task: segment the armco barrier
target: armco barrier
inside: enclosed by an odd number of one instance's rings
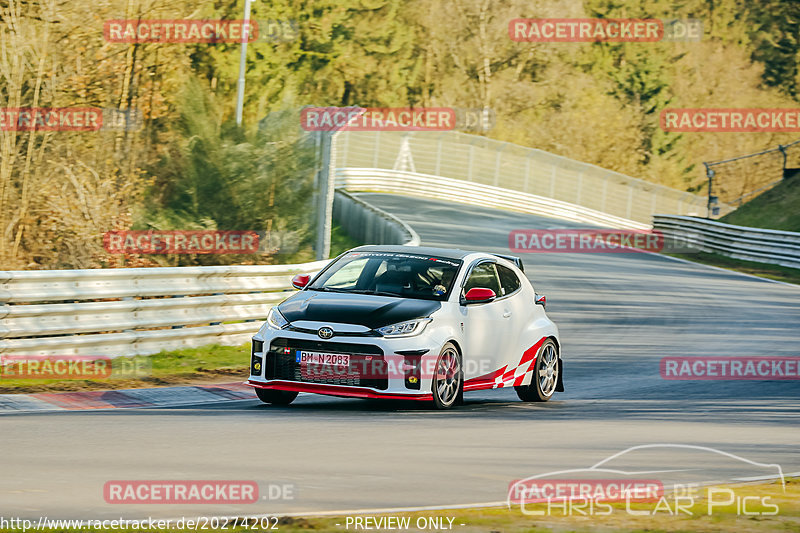
[[[0,271],[0,355],[136,355],[215,343],[232,345],[244,343],[257,330],[271,306],[288,296],[292,276],[298,273],[312,273],[321,269],[328,261],[305,264],[68,270],[60,271]]]
[[[418,246],[420,242],[418,235],[405,223],[396,217],[342,190],[336,190],[333,207],[333,217],[344,229],[349,235],[358,241],[367,244],[403,244],[413,246]]]
[[[655,215],[653,220],[654,228],[668,235],[677,235],[702,251],[718,253],[733,258],[756,262],[772,264],[796,268],[800,268],[800,233],[755,228],[731,225],[709,220],[691,217],[667,215]]]
[[[141,355],[208,344],[238,345],[246,342],[258,329],[272,306],[290,295],[291,278],[298,273],[316,273],[329,262],[325,261],[291,265],[266,265],[25,271],[0,271],[0,355]],[[334,204],[352,235],[366,243],[419,245],[419,237],[402,221],[346,193],[338,192]]]
[[[336,186],[352,191],[363,191],[386,192],[425,197],[496,208],[503,208],[551,217],[621,229],[649,229],[650,225],[622,218],[574,204],[521,192],[483,184],[411,172],[370,168],[343,168],[336,171]]]

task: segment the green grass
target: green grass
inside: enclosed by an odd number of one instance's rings
[[[243,380],[247,379],[250,349],[248,343],[240,346],[228,346],[214,345],[170,351],[163,351],[149,356],[123,357],[114,359],[111,364],[113,372],[109,378],[87,379],[13,379],[0,366],[0,394],[18,393],[57,392],[150,387],[189,384],[196,384]],[[335,257],[345,251],[361,244],[349,236],[339,225],[332,227],[331,244],[331,257]],[[138,367],[136,372],[117,372],[116,369],[122,367],[134,367]]]
[[[800,232],[800,176],[785,180],[776,186],[751,200],[734,211],[719,219],[720,222],[741,226],[796,232]],[[734,259],[715,253],[694,253],[692,254],[667,254],[688,260],[767,278],[796,284],[800,284],[800,269]]]
[[[517,504],[510,508],[452,509],[409,513],[405,512],[352,515],[349,529],[346,516],[299,518],[279,517],[278,521],[270,520],[268,526],[277,525],[277,530],[286,533],[295,533],[303,531],[330,532],[365,531],[354,527],[352,521],[356,517],[408,517],[411,528],[398,531],[443,531],[443,529],[417,529],[417,521],[428,517],[443,520],[446,530],[468,533],[504,532],[508,533],[561,532],[569,531],[584,532],[595,531],[618,532],[751,532],[758,533],[800,531],[800,485],[796,479],[787,479],[785,491],[778,482],[753,484],[717,486],[717,489],[733,491],[734,501],[742,502],[747,497],[747,511],[760,514],[743,515],[735,504],[727,506],[714,505],[709,513],[708,497],[710,487],[700,487],[685,494],[685,498],[691,498],[691,504],[685,499],[681,503],[681,512],[667,512],[676,508],[674,497],[665,493],[663,503],[631,503],[631,510],[645,513],[637,515],[627,512],[625,503],[619,502],[590,515],[577,512],[568,515],[557,507],[548,514],[537,516],[523,514]],[[240,526],[233,528],[231,520],[226,529],[233,532],[250,531]],[[20,529],[1,529],[0,533],[17,533]],[[729,495],[717,492],[717,502]],[[172,527],[159,531],[187,531]],[[73,529],[51,529],[48,531],[77,531]],[[122,529],[108,528],[101,531],[126,531]],[[452,519],[452,529],[447,529],[448,519]],[[528,510],[538,510],[536,505],[529,505]],[[545,510],[546,504],[539,504],[538,509]],[[767,514],[774,511],[776,505],[778,514]],[[204,515],[201,509],[194,516]]]
[[[776,186],[744,204],[734,211],[719,219],[723,223],[752,227],[796,232],[800,232],[800,177],[793,177],[785,180]]]
[[[363,244],[349,236],[344,229],[337,225],[333,225],[331,235],[330,257],[333,258],[350,249],[354,248]]]
[[[0,393],[31,393],[150,387],[197,383],[205,383],[243,380],[247,379],[250,349],[249,344],[238,346],[228,346],[214,345],[171,351],[164,351],[148,356],[137,356],[133,358],[118,358],[116,363],[112,359],[112,370],[118,362],[121,366],[133,360],[139,363],[140,372],[123,374],[116,377],[114,372],[110,378],[72,380],[12,379],[0,373]]]

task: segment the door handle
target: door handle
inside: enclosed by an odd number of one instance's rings
[[[510,311],[506,310],[503,314],[503,318],[508,318],[513,314]]]

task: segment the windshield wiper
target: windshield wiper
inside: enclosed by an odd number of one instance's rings
[[[395,292],[380,291],[361,289],[356,289],[349,292],[360,294],[377,295],[381,296],[402,297],[402,294],[394,293]]]
[[[377,291],[362,289],[343,289],[328,287],[309,287],[309,290],[312,290],[325,292],[348,293],[356,294],[377,295],[382,296],[401,297],[404,295],[396,293],[383,291]]]

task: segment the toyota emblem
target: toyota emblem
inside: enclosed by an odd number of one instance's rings
[[[318,330],[318,336],[323,339],[328,339],[332,338],[334,334],[333,330],[329,327],[323,327]]]

